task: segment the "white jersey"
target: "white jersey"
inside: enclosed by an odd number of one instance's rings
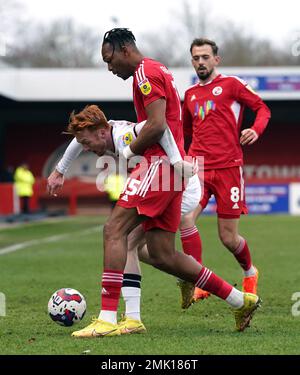
[[[117,156],[122,155],[123,149],[136,139],[146,121],[139,123],[134,123],[126,121],[121,121],[109,120],[108,122],[112,127],[112,136],[114,147],[113,154]],[[201,187],[198,175],[193,175],[189,180],[185,190],[184,189],[181,208],[181,215],[183,215],[194,210],[199,204],[201,197]],[[60,173],[65,174],[67,171],[73,160],[77,158],[83,149],[83,146],[74,138],[66,150],[62,158],[56,168]],[[174,155],[174,160],[177,160],[178,156],[175,152]],[[161,143],[162,147],[165,148],[163,144]]]
[[[109,120],[108,122],[112,127],[112,134],[113,142],[115,147],[114,154],[117,156],[122,155],[123,151],[124,148],[129,145],[132,141],[136,139],[138,134],[135,126],[140,125],[140,124],[138,124],[126,121],[121,121]],[[144,125],[145,121],[141,124]]]

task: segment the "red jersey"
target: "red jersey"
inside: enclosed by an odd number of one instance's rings
[[[181,104],[180,98],[175,85],[173,77],[167,68],[159,62],[145,57],[136,68],[133,80],[133,97],[138,123],[147,119],[147,115],[145,110],[146,106],[163,97],[166,101],[166,121],[170,129],[177,144],[179,150],[183,157],[184,153]],[[147,148],[144,154],[145,157],[166,155],[164,151],[159,144],[155,144]]]
[[[236,77],[230,76],[218,75],[216,78],[206,84],[197,84],[188,89],[185,93],[183,108],[183,120],[184,136],[193,138],[192,139],[188,154],[194,156],[204,156],[204,169],[217,169],[243,165],[243,155],[241,146],[239,140],[244,108],[247,106],[256,113],[256,117],[255,122],[252,128],[260,136],[267,125],[270,116],[270,112],[268,108],[259,96],[249,87],[247,83]]]

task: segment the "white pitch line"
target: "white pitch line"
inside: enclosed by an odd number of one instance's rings
[[[0,255],[2,255],[10,253],[27,248],[32,246],[39,245],[45,243],[49,243],[56,242],[63,239],[69,238],[70,236],[79,235],[86,235],[90,234],[99,230],[103,227],[103,225],[99,225],[94,227],[77,232],[72,232],[58,235],[50,236],[45,238],[34,240],[22,242],[17,244],[2,248],[0,248]]]

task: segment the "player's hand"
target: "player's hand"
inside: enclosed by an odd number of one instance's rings
[[[50,175],[47,180],[47,190],[49,194],[56,197],[61,189],[64,183],[64,175],[59,172],[55,169]]]
[[[185,178],[190,178],[196,174],[198,173],[199,168],[197,159],[193,159],[193,162],[191,163],[183,160],[179,161],[174,164],[174,168],[176,172]]]
[[[254,143],[258,138],[258,134],[253,129],[249,128],[248,129],[244,129],[241,133],[240,141],[241,145],[250,145]]]

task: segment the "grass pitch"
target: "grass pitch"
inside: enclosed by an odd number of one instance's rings
[[[283,216],[258,216],[242,217],[240,231],[248,241],[254,261],[260,271],[259,292],[264,304],[254,317],[251,327],[242,333],[234,331],[234,319],[227,304],[215,297],[199,302],[183,313],[179,306],[179,292],[174,278],[143,264],[142,297],[142,319],[148,330],[148,334],[96,339],[73,339],[70,335],[74,328],[61,327],[52,321],[47,314],[47,303],[53,292],[63,287],[71,287],[79,290],[86,298],[88,306],[86,316],[74,329],[79,329],[88,324],[94,315],[98,315],[102,266],[102,231],[95,227],[104,223],[106,218],[91,216],[30,224],[0,230],[0,290],[6,296],[6,316],[0,316],[0,354],[81,354],[85,353],[106,355],[119,354],[260,354],[300,354],[299,316],[292,316],[292,294],[300,291],[300,267],[299,236],[300,218]],[[216,217],[201,217],[198,221],[204,248],[204,264],[229,282],[241,289],[242,273],[235,260],[217,239]],[[7,253],[1,255],[3,248],[10,249]],[[10,246],[22,244],[18,250]],[[122,301],[119,312],[123,311]],[[179,238],[176,245],[180,248]]]

